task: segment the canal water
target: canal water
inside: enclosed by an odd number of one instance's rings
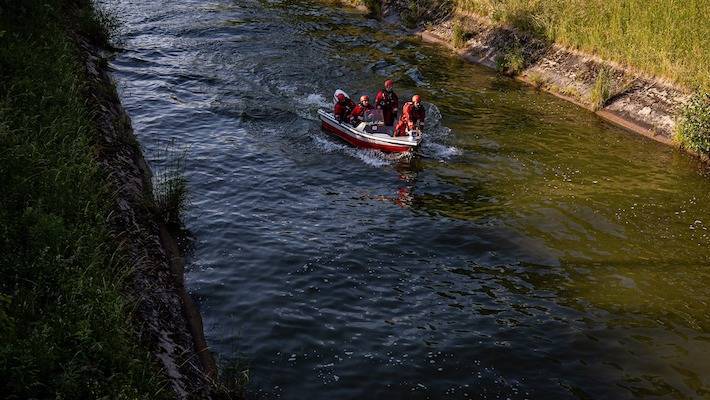
[[[184,219],[193,236],[186,281],[203,314],[207,340],[223,366],[249,366],[248,397],[259,399],[423,399],[427,398],[574,399],[709,398],[710,387],[710,178],[696,161],[672,149],[614,127],[586,111],[472,64],[351,10],[314,1],[196,0],[106,0],[104,5],[121,22],[116,40],[121,49],[111,64],[122,98],[153,169],[165,169],[165,152],[187,151],[185,172],[192,200]],[[401,98],[421,93],[429,114],[425,143],[413,157],[399,157],[351,148],[321,131],[316,110],[329,107],[333,90],[341,87],[354,96],[373,95],[387,76],[393,78]]]

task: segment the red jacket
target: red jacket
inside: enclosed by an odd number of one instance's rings
[[[406,120],[411,129],[415,124],[423,124],[425,120],[425,112],[424,107],[420,104],[418,108],[411,102],[407,102],[403,107],[402,120]]]
[[[365,113],[366,111],[374,109],[374,107],[370,104],[369,103],[366,107],[361,103],[359,103],[353,110],[351,114],[350,115],[350,120],[353,124],[364,120]]]
[[[354,106],[351,100],[346,98],[345,102],[339,102],[335,103],[333,112],[334,116],[339,122],[348,121],[348,117],[350,113]]]
[[[376,96],[375,103],[378,108],[385,110],[393,110],[398,108],[398,97],[394,91],[386,91],[384,88],[378,91]]]

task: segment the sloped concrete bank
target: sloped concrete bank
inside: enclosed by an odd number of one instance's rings
[[[489,21],[474,14],[450,11],[446,18],[428,22],[424,28],[414,30],[425,42],[436,43],[447,47],[468,61],[499,70],[499,62],[513,49],[520,51],[524,61],[523,68],[513,76],[518,79],[596,113],[601,118],[622,127],[668,145],[679,147],[678,143],[673,139],[678,111],[690,99],[690,93],[684,89],[658,79],[646,76],[631,69],[593,56],[542,41],[509,28],[498,26]],[[384,0],[383,5],[383,20],[401,25],[398,13],[407,9],[407,4],[399,0]],[[599,108],[595,107],[592,93],[596,82],[603,70],[606,74],[610,95]],[[458,47],[453,46],[454,24],[459,24],[457,28],[464,33],[463,43]],[[707,157],[684,148],[689,153],[708,161]]]
[[[205,342],[200,314],[185,288],[183,273],[184,263],[177,245],[170,232],[151,210],[152,198],[151,173],[132,129],[130,120],[122,106],[106,67],[104,51],[82,38],[78,38],[89,82],[88,97],[98,111],[94,117],[98,127],[97,159],[108,177],[115,195],[109,222],[116,245],[127,257],[127,261],[133,268],[127,295],[135,302],[135,317],[139,324],[140,340],[147,345],[163,369],[176,398],[218,398],[215,381],[218,370]]]
[[[596,113],[609,121],[667,144],[674,144],[672,138],[675,126],[675,113],[689,98],[689,94],[664,82],[636,74],[615,64],[520,34],[511,29],[496,27],[473,15],[457,15],[468,38],[460,49],[452,47],[453,18],[420,32],[422,40],[443,44],[455,51],[467,60],[493,68],[497,66],[499,58],[504,56],[513,44],[521,47],[525,61],[525,68],[516,76],[520,79],[593,111],[592,93],[596,80],[603,68],[608,72],[611,96]]]

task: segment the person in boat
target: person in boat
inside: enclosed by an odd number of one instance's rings
[[[339,93],[337,96],[337,101],[334,106],[333,114],[335,118],[338,122],[348,122],[348,118],[354,106],[351,100],[343,93]]]
[[[370,110],[374,109],[374,107],[369,101],[369,96],[365,95],[360,97],[360,100],[353,110],[350,115],[350,122],[354,127],[365,121],[366,112]]]
[[[377,108],[382,110],[384,122],[386,126],[393,126],[398,110],[398,98],[396,94],[393,90],[394,82],[388,79],[384,83],[385,87],[378,92],[375,100]]]
[[[394,136],[405,136],[407,130],[418,129],[423,127],[425,119],[425,111],[423,106],[421,103],[421,97],[418,95],[414,95],[411,102],[407,102],[403,107],[403,113],[394,131]]]

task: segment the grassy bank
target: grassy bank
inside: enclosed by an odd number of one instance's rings
[[[136,344],[130,304],[122,293],[129,270],[108,234],[106,225],[111,194],[94,158],[97,134],[92,118],[93,108],[85,99],[86,81],[78,50],[66,27],[78,27],[98,40],[102,39],[103,25],[91,10],[88,0],[28,0],[0,3],[0,197],[0,368],[0,393],[9,398],[157,398],[168,395],[165,382],[146,349]]]
[[[668,79],[687,88],[693,89],[699,86],[710,91],[710,25],[707,19],[710,14],[710,0],[658,0],[646,1],[640,0],[618,1],[596,0],[453,0],[457,9],[486,17],[497,23],[508,25],[565,46],[598,55],[605,59],[621,63],[645,73]]]

